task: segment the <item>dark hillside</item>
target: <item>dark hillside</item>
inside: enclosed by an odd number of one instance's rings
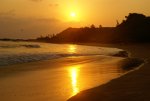
[[[87,43],[92,42],[105,43],[116,43],[121,42],[125,43],[134,42],[139,43],[146,42],[150,42],[150,17],[146,17],[145,15],[141,14],[134,13],[130,13],[129,15],[125,17],[126,19],[122,21],[122,23],[117,25],[116,27],[102,27],[96,28],[93,24],[91,27],[77,28],[69,28],[65,30],[58,34],[51,37],[44,37],[36,39],[38,40],[42,40],[47,42],[62,43],[78,43],[85,42],[83,43],[89,42]]]

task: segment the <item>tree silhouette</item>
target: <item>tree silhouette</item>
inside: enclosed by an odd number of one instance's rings
[[[92,29],[96,28],[94,24],[92,24],[91,27]]]
[[[65,30],[55,35],[49,36],[49,35],[44,37],[42,36],[36,39],[39,40],[45,41],[49,42],[64,43],[72,42],[70,43],[87,42],[92,42],[109,43],[116,43],[125,42],[123,43],[130,42],[150,42],[150,17],[146,17],[145,15],[141,14],[133,13],[129,13],[129,15],[127,16],[125,16],[125,20],[124,20],[119,24],[118,20],[117,22],[117,26],[115,27],[103,27],[100,25],[99,27],[95,27],[95,26],[93,23],[90,27],[74,28],[68,28]]]

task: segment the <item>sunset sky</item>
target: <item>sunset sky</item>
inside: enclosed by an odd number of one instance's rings
[[[88,26],[92,24],[105,26],[115,26],[116,24],[117,19],[120,23],[124,18],[124,16],[128,15],[128,13],[136,12],[137,13],[142,13],[146,15],[150,15],[150,0],[0,0],[0,38],[34,38],[41,35],[51,34],[55,34],[59,32],[68,27],[77,27]]]

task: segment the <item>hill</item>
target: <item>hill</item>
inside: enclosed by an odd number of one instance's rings
[[[126,19],[122,21],[122,23],[117,25],[116,27],[102,27],[96,28],[93,24],[91,27],[77,28],[69,28],[51,37],[43,37],[37,38],[37,40],[42,41],[52,42],[57,43],[80,43],[85,42],[83,43],[90,42],[107,43],[112,43],[125,42],[123,43],[132,42],[137,42],[141,43],[142,42],[150,42],[150,17],[148,17],[142,14],[132,13],[129,14],[129,15],[125,17]]]

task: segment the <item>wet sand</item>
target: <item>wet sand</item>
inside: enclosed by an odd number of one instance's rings
[[[77,57],[68,57],[51,60],[42,61],[38,62],[34,62],[21,64],[2,67],[0,67],[0,101],[65,101],[73,95],[77,93],[78,91],[77,87],[80,86],[80,89],[85,87],[89,88],[94,87],[95,83],[97,85],[105,83],[114,78],[121,76],[125,72],[121,70],[119,73],[114,73],[113,68],[120,71],[119,67],[116,66],[118,62],[122,60],[122,58],[120,57],[100,56],[79,56]],[[80,66],[79,72],[80,70],[79,76],[77,81],[76,82],[77,70],[78,66]],[[71,71],[73,77],[70,80],[70,71],[68,76],[68,70],[72,70]],[[96,74],[91,77],[89,77],[91,72]],[[94,77],[97,73],[98,77]],[[107,74],[110,70],[110,75]],[[102,78],[98,81],[97,78]],[[92,79],[96,80],[93,83]],[[107,70],[107,73],[104,71],[102,70]],[[91,68],[95,68],[96,69],[91,69]],[[103,68],[107,68],[108,69],[103,69]],[[83,81],[85,82],[80,82]],[[72,84],[73,81],[73,85]]]
[[[87,90],[81,92],[76,95],[68,100],[69,101],[150,101],[150,51],[149,53],[150,48],[150,44],[130,44],[112,45],[104,45],[92,44],[88,44],[91,45],[104,46],[113,47],[117,47],[126,50],[131,53],[131,57],[135,57],[142,58],[146,60],[146,63],[140,68],[139,69],[129,73],[119,78],[112,80],[106,84],[100,86]]]

